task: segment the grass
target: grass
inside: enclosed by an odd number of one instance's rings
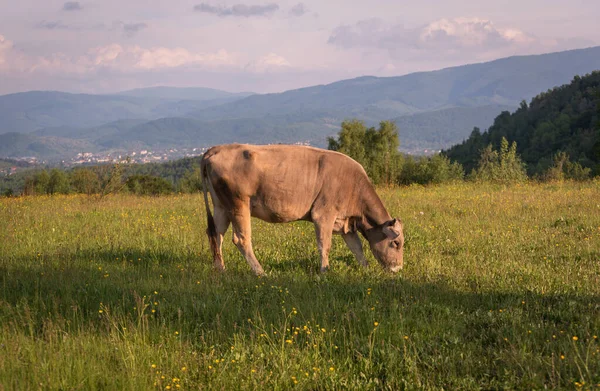
[[[330,273],[318,274],[319,263],[312,225],[305,223],[273,225],[253,220],[255,252],[269,276],[257,279],[229,239],[225,245],[226,273],[212,271],[202,195],[144,198],[122,195],[98,200],[84,196],[33,197],[0,199],[0,390],[293,389],[600,389],[600,182],[580,184],[532,184],[508,187],[469,184],[383,189],[379,191],[392,215],[403,218],[406,232],[405,269],[398,276],[384,274],[369,252],[370,268],[361,270],[339,236],[334,238]]]

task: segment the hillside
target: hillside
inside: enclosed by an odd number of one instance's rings
[[[595,173],[600,173],[600,70],[583,77],[575,77],[572,82],[536,96],[528,106],[525,102],[512,114],[506,111],[497,116],[493,125],[484,133],[474,130],[469,138],[462,143],[455,146],[444,152],[448,157],[463,164],[467,170],[474,168],[479,158],[479,151],[490,143],[497,149],[503,136],[517,143],[517,151],[527,165],[528,172],[532,174],[541,173],[551,165],[554,154],[560,151],[568,153],[572,161],[579,162],[582,166],[594,169]]]
[[[438,71],[417,73],[396,77],[364,77],[274,94],[256,95],[228,104],[192,112],[190,116],[206,120],[229,118],[252,118],[293,113],[317,111],[333,111],[338,116],[351,114],[357,118],[380,120],[404,115],[453,107],[475,107],[493,105],[517,106],[521,100],[530,98],[542,91],[567,82],[576,74],[584,74],[600,68],[600,47],[540,55],[510,57],[490,62],[443,69]]]
[[[10,133],[0,134],[0,156],[5,157],[36,157],[42,159],[57,159],[63,156],[71,156],[83,151],[93,151],[97,150],[96,146],[91,143],[84,140],[78,140],[69,138],[51,137],[42,137],[19,133],[13,132]]]

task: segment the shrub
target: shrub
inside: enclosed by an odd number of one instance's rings
[[[94,194],[99,192],[100,188],[100,180],[98,175],[96,172],[86,168],[74,170],[71,177],[72,186],[75,191],[79,193],[88,194]]]
[[[516,152],[517,146],[515,141],[509,146],[508,140],[503,137],[501,142],[501,146],[499,151],[494,150],[490,144],[480,152],[480,158],[477,168],[473,170],[469,176],[470,179],[477,181],[503,183],[522,182],[527,180],[527,175],[524,164]]]
[[[571,162],[568,154],[564,152],[557,152],[553,158],[553,165],[546,171],[542,177],[543,180],[550,181],[561,181],[567,179],[580,181],[585,180],[590,178],[591,170],[590,168],[584,168],[579,162]]]
[[[162,195],[171,194],[173,191],[173,185],[168,181],[162,178],[148,175],[135,175],[128,178],[126,182],[127,189],[132,193],[138,195]]]
[[[447,182],[459,181],[464,179],[464,171],[462,165],[456,162],[451,162],[445,155],[437,154],[431,157],[425,157],[419,158],[407,157],[402,167],[401,173],[398,179],[399,184],[408,185],[414,183],[423,184],[439,184]]]

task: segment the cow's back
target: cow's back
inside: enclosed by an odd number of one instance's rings
[[[221,199],[234,197],[239,201],[249,201],[252,215],[271,222],[283,222],[310,218],[311,207],[320,198],[327,198],[332,206],[346,209],[352,201],[353,187],[357,181],[368,180],[361,166],[347,156],[334,152],[309,147],[289,145],[267,145],[263,146],[238,144],[216,146],[207,151],[203,160],[209,167],[209,176],[217,195],[224,205],[228,205],[235,200]]]

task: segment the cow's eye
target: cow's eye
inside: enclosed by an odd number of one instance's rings
[[[395,240],[391,242],[391,246],[395,248],[398,248],[400,246],[400,242],[396,240]]]

